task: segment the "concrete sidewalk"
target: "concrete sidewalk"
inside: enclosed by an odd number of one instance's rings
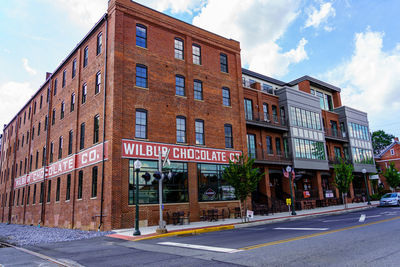
[[[370,206],[365,203],[349,203],[347,209],[344,209],[344,205],[332,206],[307,210],[296,211],[297,215],[293,216],[288,212],[277,213],[266,216],[256,215],[247,223],[242,223],[242,219],[228,219],[210,222],[206,221],[196,222],[191,222],[190,224],[182,225],[167,225],[168,234],[156,234],[157,226],[144,227],[140,228],[141,236],[133,236],[134,228],[112,230],[116,233],[107,236],[111,237],[134,241],[180,235],[191,234],[195,234],[239,228],[263,224],[273,223],[288,220],[294,220],[309,217],[346,213],[378,206],[379,201],[371,201],[372,205]]]

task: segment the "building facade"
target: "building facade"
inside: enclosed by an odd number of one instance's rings
[[[396,169],[400,171],[400,143],[398,137],[395,137],[392,143],[379,153],[375,158],[379,176],[377,185],[383,185],[384,189],[390,190],[390,187],[386,180],[386,179],[383,175],[383,174],[390,165],[393,164]]]
[[[305,198],[320,200],[338,193],[332,186],[332,165],[339,156],[353,161],[357,175],[364,168],[373,173],[374,166],[370,159],[370,139],[367,114],[341,105],[339,88],[307,76],[289,83],[282,82],[241,68],[240,44],[175,19],[128,0],[110,0],[107,12],[68,56],[52,73],[47,73],[45,82],[21,110],[3,130],[0,166],[0,212],[1,222],[71,228],[106,230],[133,227],[135,215],[135,187],[139,186],[140,220],[143,225],[156,225],[159,219],[157,170],[159,155],[169,152],[166,167],[173,175],[163,181],[163,213],[184,212],[194,221],[199,220],[203,211],[211,209],[233,209],[240,204],[235,198],[233,188],[222,179],[223,168],[232,160],[243,154],[255,158],[257,166],[266,174],[253,198],[253,202],[282,201],[287,197],[289,190],[288,180],[282,177],[282,168],[291,164],[296,170],[295,191],[298,202]],[[139,173],[139,185],[135,184],[136,172],[133,162],[138,159],[143,163]],[[355,181],[349,195],[358,194],[357,189],[364,185]]]

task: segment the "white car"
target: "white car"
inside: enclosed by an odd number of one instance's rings
[[[380,206],[392,206],[396,205],[400,206],[400,193],[386,193],[380,200]]]

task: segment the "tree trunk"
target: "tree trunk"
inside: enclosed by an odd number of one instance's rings
[[[342,193],[342,198],[344,205],[345,209],[347,209],[347,203],[345,193]]]

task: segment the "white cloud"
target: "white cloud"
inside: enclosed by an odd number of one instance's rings
[[[366,31],[355,35],[355,46],[353,54],[350,59],[334,69],[323,75],[329,81],[342,87],[342,100],[343,104],[368,112],[372,127],[375,131],[389,121],[397,121],[397,125],[399,126],[397,114],[400,114],[400,100],[399,96],[400,82],[400,42],[392,51],[382,51],[384,33],[380,32],[373,32],[368,29]]]
[[[192,14],[193,12],[198,10],[208,1],[206,0],[137,0],[136,2],[152,8],[157,10],[161,12],[168,10],[170,10],[173,14],[184,13]]]
[[[20,83],[18,82],[11,81],[0,85],[0,97],[1,101],[0,108],[0,124],[2,130],[3,124],[8,124],[11,120],[36,91],[31,84],[27,82]]]
[[[37,71],[29,66],[28,59],[26,58],[22,58],[23,66],[26,71],[30,74],[32,75],[36,75],[37,73]]]
[[[291,23],[298,17],[299,0],[283,0],[279,1],[269,0],[246,0],[248,1],[236,0],[225,1],[219,0],[209,0],[207,4],[202,8],[200,12],[193,20],[193,24],[200,27],[221,35],[225,37],[234,39],[240,41],[242,50],[242,61],[243,65],[248,65],[250,69],[267,75],[276,76],[282,76],[286,74],[290,65],[301,61],[307,59],[307,54],[304,48],[307,42],[304,38],[300,40],[297,47],[286,52],[276,43],[283,35]]]
[[[107,10],[107,5],[108,1],[104,0],[43,0],[46,2],[67,13],[71,21],[78,25],[90,28],[96,23]]]
[[[336,15],[335,9],[332,7],[332,3],[328,2],[326,3],[321,3],[320,8],[318,11],[315,7],[311,7],[309,12],[308,13],[308,18],[305,24],[305,28],[310,27],[318,28],[320,25],[327,22],[328,18],[333,17]],[[330,31],[334,28],[327,26],[323,28],[326,29],[324,30]]]

